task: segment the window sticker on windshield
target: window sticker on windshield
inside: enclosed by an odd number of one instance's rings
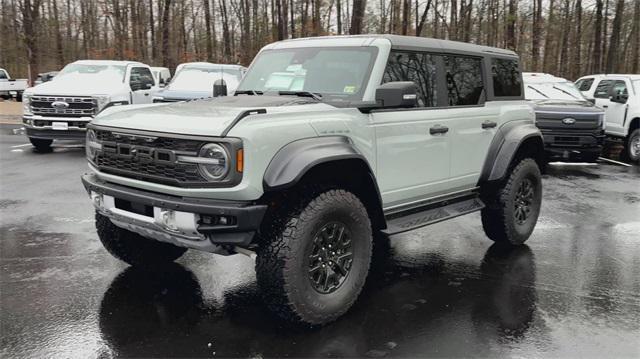
[[[287,67],[285,71],[290,72],[296,72],[302,70],[302,64],[294,64],[287,66]]]
[[[356,86],[351,86],[347,85],[349,86],[345,86],[343,90],[344,93],[355,93],[356,89]]]

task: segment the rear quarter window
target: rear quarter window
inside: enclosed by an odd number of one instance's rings
[[[521,96],[521,76],[517,60],[493,58],[492,61],[492,76],[493,80],[494,96],[499,97],[506,97]]]

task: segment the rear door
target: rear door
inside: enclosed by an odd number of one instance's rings
[[[387,109],[372,112],[371,117],[376,137],[377,159],[377,178],[385,208],[421,200],[441,193],[449,188],[448,182],[450,167],[450,134],[448,130],[451,122],[448,111],[440,106],[445,104],[444,93],[437,87],[437,80],[442,68],[442,56],[422,52],[394,51],[390,53],[388,62],[382,82],[403,81],[413,81],[418,87],[418,107],[407,109]]]
[[[451,129],[450,186],[462,190],[471,188],[476,186],[491,143],[500,125],[500,106],[492,106],[486,103],[487,84],[488,78],[484,73],[483,58],[459,55],[445,55],[445,66],[448,106],[447,112]],[[502,97],[519,96],[521,90],[520,77],[517,67],[517,62],[510,60],[500,60],[497,70],[505,77],[501,83],[504,87]],[[511,94],[511,87],[517,88],[517,94]],[[512,83],[505,81],[509,79]]]

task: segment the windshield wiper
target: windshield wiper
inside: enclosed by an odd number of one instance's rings
[[[279,96],[280,95],[293,95],[301,97],[310,97],[318,101],[322,101],[322,96],[321,94],[307,91],[278,91]]]
[[[550,98],[549,97],[539,90],[530,85],[527,86],[527,87],[532,89],[538,93],[546,98]]]
[[[239,94],[256,95],[263,95],[263,91],[251,90],[237,90],[234,92],[234,96]]]
[[[551,87],[566,94],[576,99],[580,99],[569,92],[555,86],[553,86]]]

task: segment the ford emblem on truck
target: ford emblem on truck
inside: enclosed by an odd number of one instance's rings
[[[56,102],[52,102],[51,105],[53,108],[60,109],[65,109],[69,107],[69,105],[67,102],[61,101],[54,101]]]
[[[568,125],[572,125],[577,121],[573,118],[565,118],[561,121],[565,124]]]

